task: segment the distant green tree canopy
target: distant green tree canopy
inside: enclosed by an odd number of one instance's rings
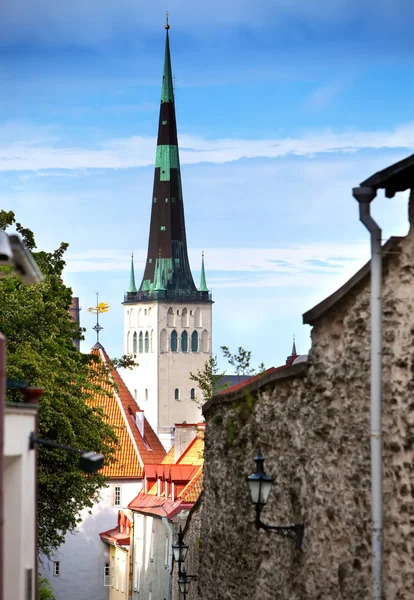
[[[103,411],[93,406],[93,392],[105,393],[101,386],[104,381],[109,381],[107,370],[95,355],[81,354],[71,340],[82,338],[82,331],[69,314],[72,292],[62,281],[62,272],[65,265],[64,254],[69,244],[63,243],[53,252],[36,251],[36,243],[33,233],[16,222],[14,212],[0,211],[0,227],[4,229],[13,226],[22,236],[26,245],[31,251],[45,278],[40,284],[25,285],[15,276],[11,274],[0,280],[0,331],[7,337],[7,376],[44,389],[39,411],[39,436],[60,443],[102,453],[110,463],[116,439],[113,429],[103,420]],[[62,543],[65,533],[76,528],[79,511],[85,507],[91,507],[99,489],[104,485],[106,479],[99,473],[86,475],[77,468],[78,456],[61,450],[39,447],[38,498],[39,540],[40,550],[47,554]],[[10,401],[23,401],[17,390],[9,390],[6,397]]]

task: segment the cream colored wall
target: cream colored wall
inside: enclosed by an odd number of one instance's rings
[[[30,600],[34,598],[36,549],[35,544],[35,535],[36,517],[35,512],[36,500],[35,496],[36,474],[35,451],[29,449],[29,437],[31,432],[35,430],[36,411],[33,407],[20,405],[19,407],[7,406],[5,414],[4,467],[4,539],[5,543],[4,556],[4,586],[2,598],[17,600]],[[28,594],[28,580],[31,576],[32,592]]]
[[[129,559],[130,553],[128,548],[111,546],[110,547],[109,559],[110,563],[110,573],[111,579],[109,589],[109,600],[127,600],[129,596],[128,594],[129,588]]]
[[[170,548],[169,532],[163,524],[162,518],[134,513],[134,541],[132,575],[132,600],[163,600],[169,597],[170,574],[169,570]]]
[[[155,431],[159,433],[163,443],[167,444],[168,428],[176,423],[201,421],[201,411],[195,402],[190,399],[190,390],[195,387],[196,397],[199,393],[196,384],[189,379],[190,373],[202,369],[211,356],[212,340],[212,304],[146,304],[126,305],[124,316],[124,353],[132,353],[132,341],[134,332],[152,333],[152,347],[148,353],[139,353],[139,345],[137,357],[138,366],[131,370],[123,370],[122,375],[132,395],[136,392],[137,401]],[[191,352],[191,336],[195,329],[199,335],[199,352]],[[177,331],[178,341],[178,352],[170,352],[170,337],[173,330]],[[181,335],[184,330],[188,333],[188,352],[181,352]],[[201,338],[204,331],[208,333],[208,348],[202,352]],[[161,348],[160,339],[163,329],[166,333],[168,342],[166,350]],[[188,310],[188,326],[182,326],[181,316],[184,308]],[[167,316],[170,306],[174,312],[174,325],[169,325]],[[201,324],[195,324],[195,313],[198,308],[201,314]],[[175,388],[180,389],[180,400],[175,400]],[[148,389],[148,401],[144,391]],[[141,320],[137,318],[140,310]],[[144,314],[146,309],[148,314]]]

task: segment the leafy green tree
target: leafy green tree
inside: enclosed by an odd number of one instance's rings
[[[48,579],[44,577],[39,577],[39,600],[56,600],[52,587]]]
[[[221,383],[225,374],[226,373],[219,370],[217,356],[212,356],[205,364],[204,369],[198,370],[194,374],[190,372],[190,380],[196,382],[200,391],[201,397],[195,397],[196,402],[200,407],[215,394],[229,386],[229,383]]]
[[[205,364],[204,368],[194,373],[190,373],[190,380],[196,381],[202,397],[196,397],[195,400],[200,407],[214,395],[230,386],[229,382],[222,383],[226,372],[219,369],[217,356],[213,356]],[[226,358],[231,366],[235,369],[238,376],[246,375],[251,376],[265,371],[264,363],[260,364],[257,370],[251,366],[251,351],[246,351],[240,346],[237,353],[233,354],[227,346],[222,346],[221,349],[225,358]]]
[[[221,349],[225,358],[227,359],[229,363],[235,370],[237,375],[240,376],[240,375],[251,376],[265,371],[265,366],[263,362],[259,365],[258,369],[254,368],[251,363],[251,358],[252,352],[245,350],[241,345],[238,349],[237,353],[232,353],[228,346],[221,346]]]
[[[13,274],[0,280],[0,331],[7,337],[7,375],[11,378],[25,381],[32,386],[44,388],[39,411],[39,436],[63,444],[103,453],[110,463],[116,439],[113,429],[103,420],[103,412],[93,405],[93,395],[97,392],[104,394],[101,384],[109,381],[107,371],[94,355],[81,354],[74,346],[73,340],[82,338],[82,331],[69,315],[72,292],[62,281],[62,272],[65,264],[64,255],[68,245],[63,242],[55,252],[35,252],[36,245],[33,233],[16,222],[13,212],[0,211],[0,225],[4,230],[11,225],[20,232],[26,245],[31,251],[44,276],[44,280],[39,284],[25,285]],[[77,468],[78,457],[62,450],[39,447],[38,494],[39,544],[41,551],[48,554],[62,543],[65,533],[76,528],[79,511],[85,507],[90,507],[106,479],[99,473],[86,475]],[[21,396],[15,391],[8,390],[8,400],[19,401]]]

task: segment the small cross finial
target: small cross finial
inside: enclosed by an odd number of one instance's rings
[[[166,23],[165,28],[167,31],[171,28],[170,27],[168,20],[169,14],[167,10],[166,15]]]

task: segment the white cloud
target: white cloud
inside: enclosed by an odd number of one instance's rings
[[[212,140],[187,134],[180,136],[180,156],[182,164],[213,163],[223,163],[235,161],[244,158],[275,158],[289,155],[304,156],[313,156],[319,153],[344,153],[353,152],[359,149],[398,148],[414,148],[414,121],[399,126],[389,131],[365,131],[350,130],[342,132],[336,132],[330,129],[304,132],[301,136],[251,140],[229,138]],[[57,169],[80,170],[96,168],[116,169],[147,166],[153,164],[155,153],[155,138],[138,136],[126,138],[107,140],[98,148],[63,147],[45,142],[36,134],[31,141],[9,143],[0,139],[0,171]]]
[[[217,248],[205,249],[206,266],[209,286],[214,288],[267,287],[276,287],[287,286],[316,288],[328,280],[336,283],[348,279],[369,257],[369,244],[310,243],[276,248]],[[67,252],[67,273],[104,272],[124,271],[127,275],[130,266],[130,253],[120,250],[101,250],[97,249],[78,253]],[[147,252],[141,250],[134,252],[134,260],[137,276],[143,270]],[[191,264],[194,270],[200,267],[201,249],[194,249],[189,252]]]

